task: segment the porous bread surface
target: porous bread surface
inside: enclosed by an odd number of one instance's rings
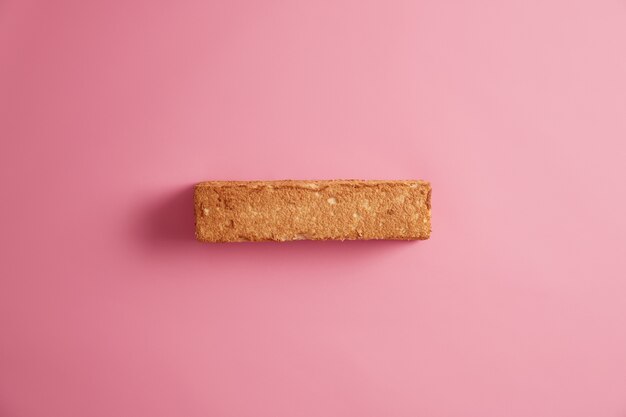
[[[407,240],[428,239],[431,231],[431,187],[428,182],[419,180],[392,181],[382,180],[281,180],[277,181],[210,181],[199,183],[195,186],[194,198],[197,240],[207,242],[276,241],[305,240],[357,240],[380,239]]]

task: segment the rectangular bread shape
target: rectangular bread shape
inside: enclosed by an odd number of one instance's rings
[[[198,183],[194,191],[196,238],[204,242],[282,241],[302,240],[367,240],[374,239],[415,240],[428,239],[431,231],[431,187],[428,182],[419,180],[282,180],[278,181],[210,181]]]

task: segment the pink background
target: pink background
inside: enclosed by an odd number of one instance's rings
[[[0,415],[4,417],[109,416],[383,416],[626,417],[626,4],[623,0],[437,1],[31,1],[0,1],[0,257]],[[430,241],[203,245],[193,241],[191,184],[210,179],[275,179],[424,178],[433,183],[433,235]]]

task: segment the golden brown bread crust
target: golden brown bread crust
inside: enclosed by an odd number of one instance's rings
[[[273,241],[306,240],[352,240],[383,239],[406,240],[429,239],[431,227],[431,186],[427,181],[331,180],[282,180],[278,181],[211,181],[199,183],[195,187],[194,197],[197,239],[206,242]]]

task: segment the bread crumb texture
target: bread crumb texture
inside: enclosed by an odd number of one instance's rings
[[[194,197],[197,240],[205,242],[281,241],[304,240],[361,240],[380,239],[409,240],[428,239],[431,231],[431,187],[428,182],[419,180],[394,181],[374,180],[323,180],[317,181],[283,180],[279,181],[211,181],[199,183],[195,187]]]

